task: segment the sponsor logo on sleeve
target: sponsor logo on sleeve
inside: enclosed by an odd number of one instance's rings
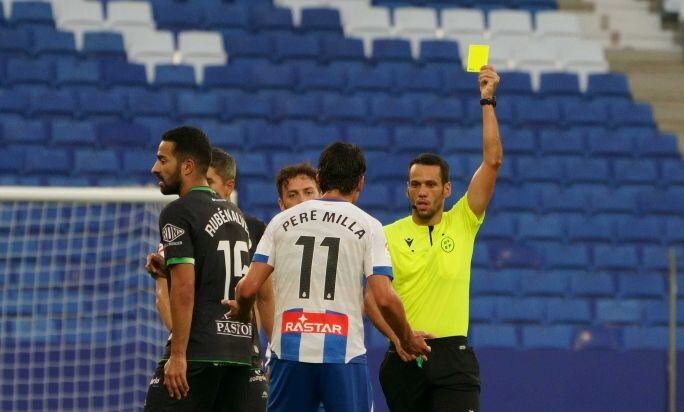
[[[162,238],[164,242],[168,243],[172,242],[185,233],[183,229],[177,227],[169,223],[167,223],[162,229]]]

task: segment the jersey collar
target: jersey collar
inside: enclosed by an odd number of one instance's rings
[[[212,193],[212,194],[215,193],[209,186],[200,185],[202,186],[195,186],[191,188],[190,188],[189,192],[196,191],[202,191]]]

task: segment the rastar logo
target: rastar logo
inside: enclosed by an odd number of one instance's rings
[[[173,241],[179,237],[184,234],[184,230],[173,225],[168,222],[162,229],[162,239],[167,243]]]
[[[314,333],[347,336],[348,330],[348,319],[346,315],[337,313],[313,313],[298,311],[289,311],[283,313],[281,328],[281,333],[285,334],[290,333],[294,333],[298,334],[305,333]]]

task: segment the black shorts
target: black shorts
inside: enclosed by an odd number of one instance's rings
[[[427,360],[419,367],[417,361],[405,362],[400,359],[392,345],[387,352],[380,368],[380,382],[389,407],[392,412],[479,412],[479,400],[480,388],[479,365],[472,348],[468,346],[466,338],[461,336],[427,340],[432,349]]]
[[[170,397],[164,384],[164,366],[165,362],[161,362],[155,372],[150,383],[145,401],[144,410],[149,412],[176,411],[208,411],[217,412],[224,411],[266,412],[268,388],[265,376],[260,370],[256,370],[249,366],[219,365],[208,363],[188,362],[187,378],[190,389],[188,396],[180,400]]]

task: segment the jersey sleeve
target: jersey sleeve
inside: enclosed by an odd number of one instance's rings
[[[191,225],[187,211],[178,203],[175,202],[170,204],[161,212],[159,220],[159,226],[161,241],[163,248],[164,256],[167,266],[183,263],[195,264],[194,253],[194,247],[191,236],[192,230]]]
[[[370,237],[366,248],[366,252],[364,260],[364,272],[367,277],[371,275],[384,275],[392,279],[393,275],[390,257],[387,243],[384,231],[380,222],[373,219],[371,225]]]
[[[275,224],[273,219],[266,227],[262,235],[252,259],[253,262],[266,263],[273,267],[275,258],[274,239],[273,240]]]
[[[466,224],[467,227],[473,231],[475,234],[483,222],[485,217],[485,212],[479,219],[469,206],[467,198],[467,191],[456,203],[452,208],[451,211],[461,217]]]

